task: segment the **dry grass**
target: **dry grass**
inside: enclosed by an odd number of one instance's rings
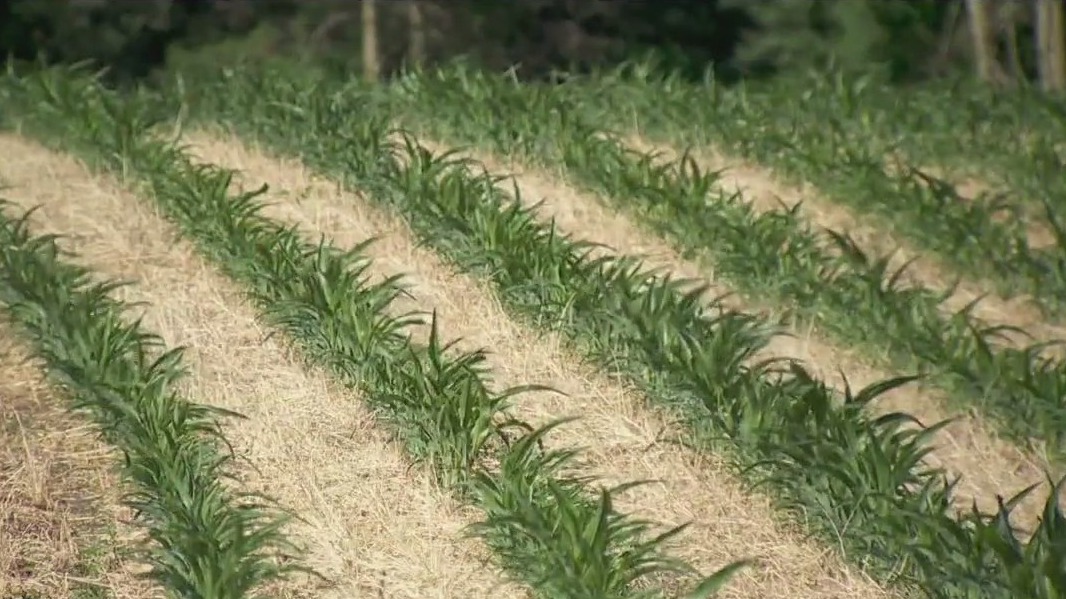
[[[128,536],[131,531],[123,523],[131,516],[120,504],[120,491],[114,457],[96,438],[92,429],[82,420],[64,410],[62,398],[56,397],[13,338],[14,331],[6,325],[0,325],[0,597],[24,599],[89,599],[104,597],[137,599],[159,596],[158,592],[132,577],[135,567],[117,549],[116,536]]]

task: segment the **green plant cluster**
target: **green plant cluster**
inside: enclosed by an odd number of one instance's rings
[[[824,235],[811,229],[798,208],[758,213],[739,194],[721,190],[717,172],[703,172],[688,155],[671,161],[632,150],[581,112],[583,87],[533,87],[461,68],[426,75],[409,77],[387,88],[381,100],[412,126],[451,143],[467,144],[558,173],[605,198],[674,242],[682,253],[701,257],[713,264],[713,270],[751,298],[794,307],[794,315],[845,342],[867,348],[870,357],[904,369],[918,368],[953,392],[952,397],[963,409],[975,407],[999,425],[1002,432],[1024,447],[1039,438],[1056,458],[1066,450],[1066,366],[1043,353],[1047,342],[1016,349],[1001,343],[1004,334],[1018,329],[988,325],[973,315],[974,303],[950,314],[942,305],[952,291],[936,292],[902,280],[907,266],[890,268],[890,256],[869,255],[845,233],[831,230]]]
[[[869,144],[883,144],[888,152],[904,156],[913,163],[935,167],[955,177],[968,177],[989,188],[978,192],[978,202],[999,207],[997,216],[1027,226],[1035,223],[1051,234],[1047,240],[1030,238],[1030,246],[1044,250],[1034,260],[1060,269],[1066,241],[1066,177],[1062,176],[1066,153],[1066,104],[1059,98],[1028,88],[1007,93],[974,85],[929,85],[890,94],[886,87],[838,78],[833,85],[826,85],[825,95],[848,93],[856,96],[854,107],[843,124],[851,131],[850,135]],[[945,109],[944,97],[951,97],[950,110]]]
[[[95,158],[99,166],[134,174],[141,187],[226,272],[244,284],[265,318],[296,341],[310,361],[331,366],[343,381],[359,386],[382,417],[393,423],[415,457],[428,462],[438,477],[487,511],[478,532],[495,548],[503,566],[548,597],[635,597],[631,583],[642,574],[684,567],[658,554],[658,539],[642,540],[645,524],[614,513],[606,491],[597,503],[581,479],[566,478],[558,468],[572,454],[542,450],[537,441],[548,429],[531,430],[506,415],[507,392],[489,391],[479,353],[451,356],[437,335],[422,347],[403,332],[418,315],[387,316],[384,309],[403,288],[396,279],[371,287],[361,273],[366,264],[357,247],[343,253],[322,242],[314,244],[258,215],[257,193],[230,195],[231,172],[191,162],[179,148],[150,135],[171,115],[227,126],[362,192],[405,218],[424,241],[463,269],[493,283],[508,309],[533,323],[564,332],[587,357],[638,384],[652,402],[678,416],[692,445],[726,453],[755,486],[765,486],[785,512],[804,515],[809,528],[883,579],[937,598],[1059,597],[1066,593],[1064,520],[1053,491],[1040,526],[1028,541],[1010,527],[1010,512],[1020,495],[1001,503],[997,514],[952,513],[950,481],[922,464],[933,427],[921,430],[903,413],[872,418],[866,406],[884,392],[909,382],[910,376],[884,381],[840,398],[797,363],[751,362],[776,331],[775,323],[703,299],[704,289],[648,271],[633,257],[592,258],[589,245],[569,239],[535,218],[500,178],[450,154],[435,156],[406,135],[398,142],[389,124],[407,115],[407,99],[423,81],[408,78],[398,90],[375,90],[353,83],[252,65],[185,80],[162,94],[144,92],[124,99],[79,75],[58,71],[5,80],[0,92],[31,132]],[[693,593],[712,593],[738,564],[704,580]]]
[[[264,320],[294,341],[310,364],[328,367],[343,383],[361,390],[372,408],[401,438],[413,459],[426,465],[439,482],[483,510],[485,519],[471,529],[493,549],[502,567],[541,597],[575,599],[662,597],[664,590],[648,586],[647,579],[665,575],[693,575],[692,567],[661,552],[663,544],[686,528],[682,525],[652,536],[652,524],[617,512],[611,496],[640,482],[609,489],[592,489],[593,480],[573,473],[575,449],[545,449],[542,439],[563,420],[536,429],[508,414],[507,405],[513,395],[539,387],[533,385],[498,391],[491,388],[483,352],[459,353],[439,336],[435,315],[431,318],[432,334],[426,346],[413,342],[411,327],[423,322],[422,314],[394,314],[390,304],[404,291],[400,277],[369,283],[365,243],[342,251],[324,240],[310,244],[295,227],[284,227],[261,216],[260,190],[234,194],[231,171],[193,162],[180,147],[155,135],[163,98],[144,94],[125,98],[104,89],[95,79],[61,69],[4,81],[5,99],[19,107],[20,124],[29,132],[87,157],[95,166],[125,175],[139,192],[154,199],[164,213],[218,268],[243,285]],[[747,562],[739,561],[695,582],[684,597],[709,597]],[[175,596],[232,597],[245,595],[184,594],[163,582]]]
[[[169,99],[182,98],[194,118],[230,127],[239,134],[290,155],[402,215],[425,242],[465,270],[493,283],[508,309],[534,323],[566,333],[578,349],[611,372],[624,375],[644,389],[649,399],[679,416],[693,445],[726,452],[755,485],[766,486],[783,510],[804,516],[809,527],[880,577],[919,590],[928,597],[1055,597],[1066,591],[1066,581],[1060,572],[1063,557],[1062,516],[1054,493],[1048,498],[1044,522],[1027,543],[1008,523],[1017,497],[1002,503],[998,514],[952,513],[950,481],[922,464],[933,427],[919,431],[905,413],[871,417],[866,406],[884,392],[910,381],[909,377],[884,381],[840,398],[798,364],[752,363],[752,359],[774,333],[774,323],[703,300],[703,289],[645,270],[637,259],[621,257],[592,258],[589,245],[561,236],[552,225],[541,223],[501,184],[507,181],[451,154],[434,155],[407,137],[397,143],[387,125],[405,116],[404,92],[377,91],[352,82],[294,76],[252,65],[188,81],[166,93]],[[510,114],[497,114],[469,127],[493,127]],[[409,88],[427,82],[413,77],[402,83]]]

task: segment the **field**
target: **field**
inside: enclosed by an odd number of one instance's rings
[[[965,86],[897,90],[831,76],[743,89],[649,77],[639,65],[548,87],[456,66],[370,86],[283,63],[173,76],[167,88],[118,93],[77,68],[5,75],[0,82],[0,328],[0,598],[506,598],[599,599],[631,597],[1049,599],[1066,597],[1066,528],[1059,482],[1066,459],[1066,369],[1057,340],[1066,338],[1066,123],[1062,103],[1026,91],[1003,95]]]

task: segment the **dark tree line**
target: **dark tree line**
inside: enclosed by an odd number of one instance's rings
[[[431,63],[462,55],[490,68],[516,67],[521,77],[541,78],[556,70],[579,71],[613,64],[654,51],[668,67],[695,76],[712,67],[721,78],[760,77],[833,63],[844,70],[877,70],[896,81],[913,81],[971,70],[992,81],[1047,80],[1055,88],[1066,75],[1055,54],[1062,45],[1061,9],[1063,0],[666,0],[659,2],[635,0],[0,0],[0,50],[17,59],[68,62],[90,59],[109,68],[114,81],[141,80],[171,62],[217,61],[239,56],[309,56],[340,69],[371,71],[371,77],[386,76],[411,63]]]

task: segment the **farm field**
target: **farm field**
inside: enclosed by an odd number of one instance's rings
[[[92,501],[37,501],[50,523],[24,527],[34,471],[6,466],[0,484],[1,538],[35,547],[30,561],[0,553],[0,594],[48,597],[485,597],[1052,598],[1066,594],[1066,540],[1057,483],[1066,446],[1066,370],[1054,342],[1065,329],[1058,309],[1066,243],[1028,243],[1032,230],[1055,231],[1059,184],[1037,170],[990,177],[1019,215],[1004,219],[967,191],[983,151],[950,139],[985,114],[984,134],[1025,141],[1035,163],[1046,159],[1053,129],[1012,114],[1044,100],[979,97],[951,117],[934,114],[930,97],[911,91],[912,119],[873,90],[830,80],[791,105],[780,100],[794,88],[729,90],[613,72],[546,88],[453,66],[374,87],[280,64],[182,74],[166,89],[118,94],[81,72],[59,68],[0,81],[5,132],[0,135],[0,303],[16,342],[2,355],[5,428],[32,455],[79,456],[67,486],[99,490]],[[67,544],[69,557],[45,560],[41,527]],[[32,420],[29,434],[7,424],[16,410]],[[47,408],[17,403],[28,393]]]

